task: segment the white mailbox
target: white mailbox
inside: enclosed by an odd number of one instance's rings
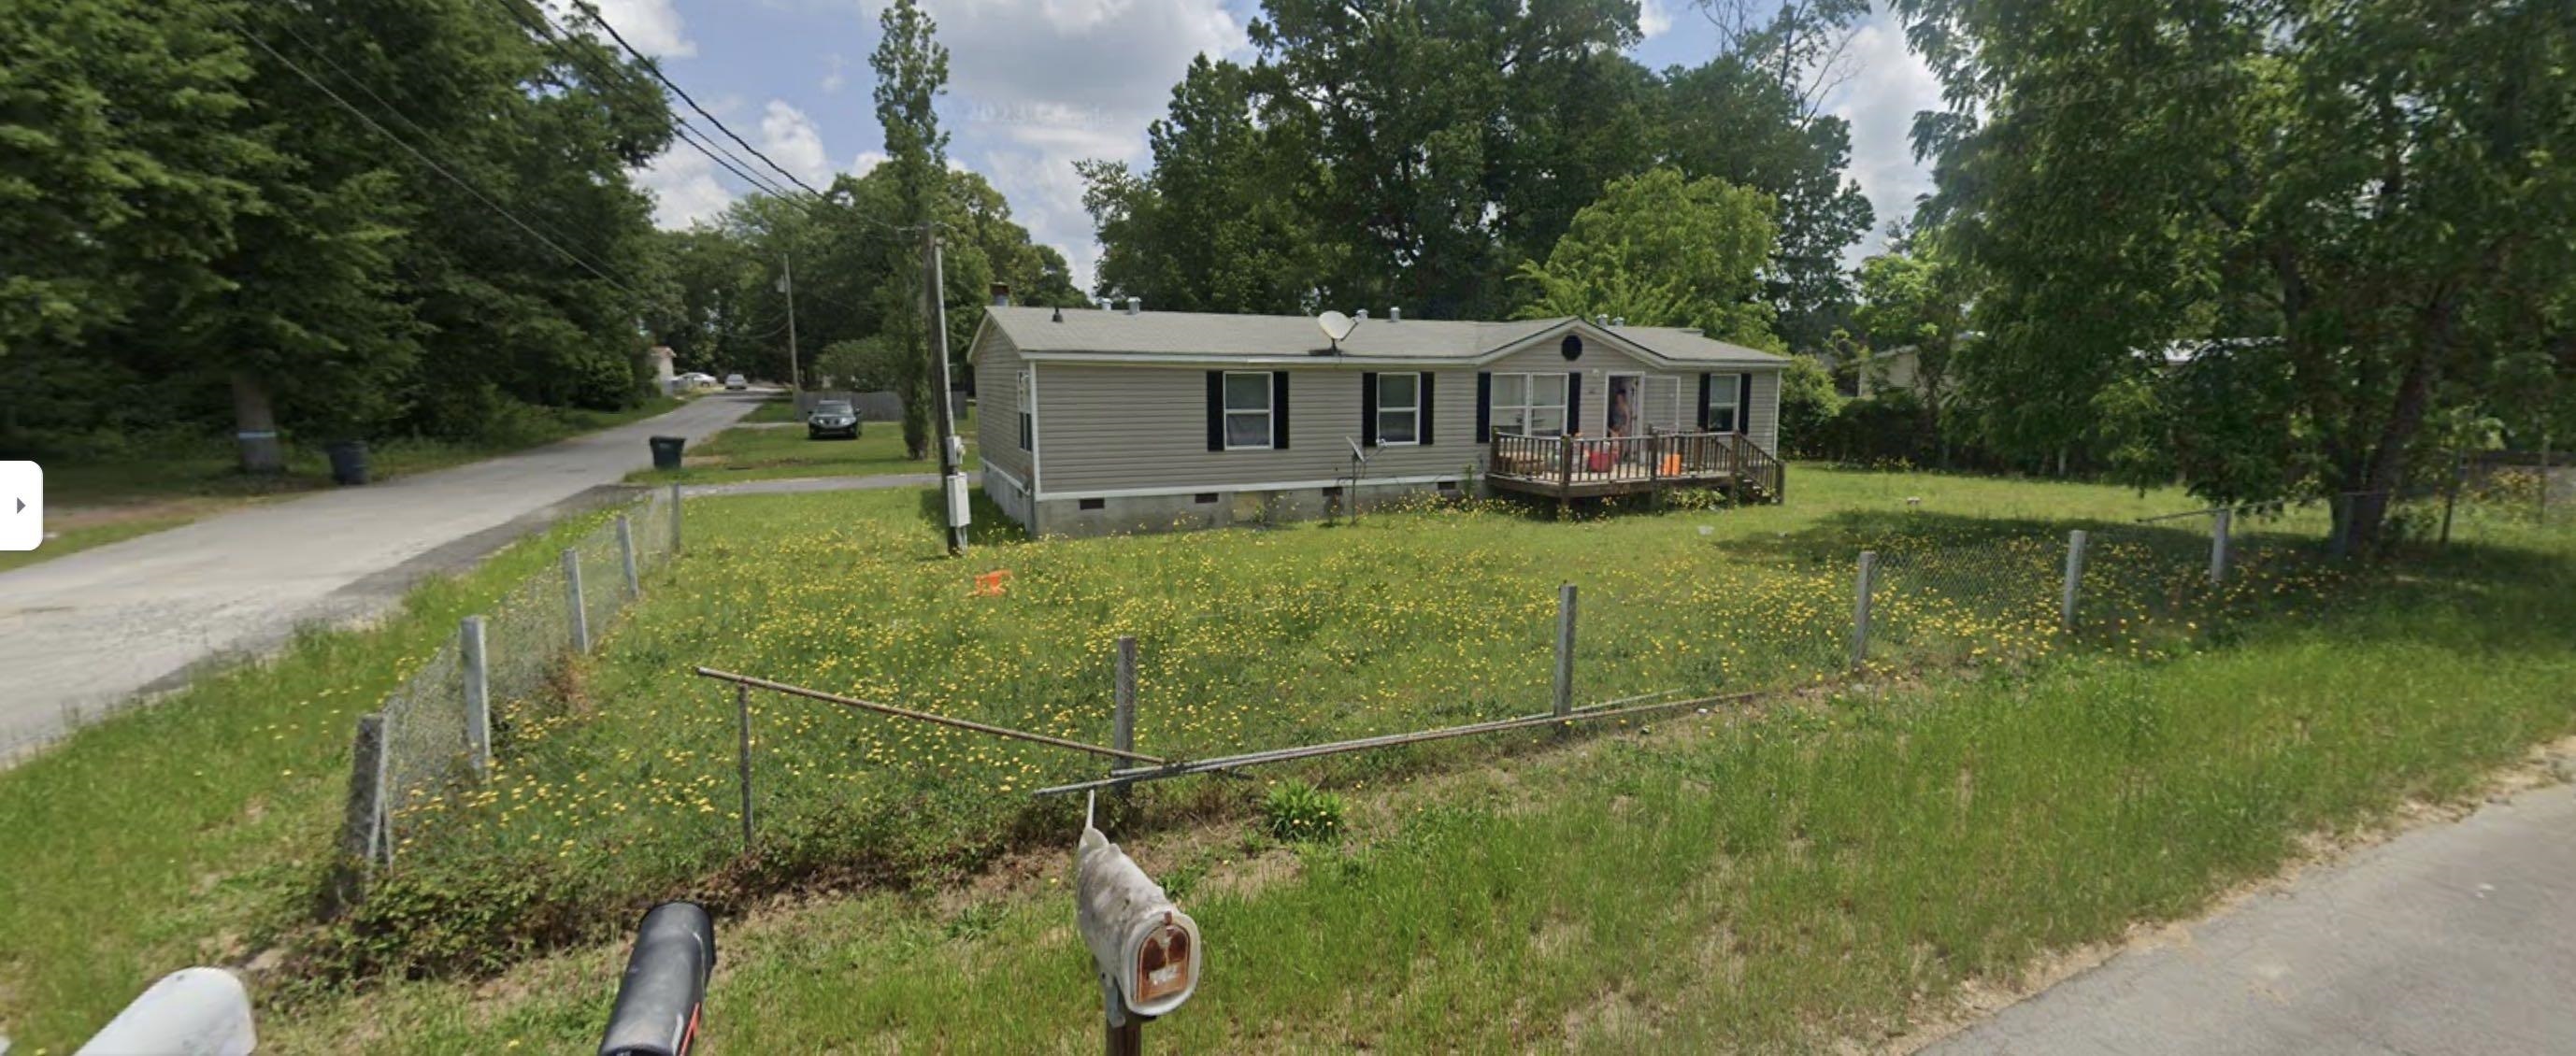
[[[1103,980],[1111,1026],[1122,1026],[1127,1015],[1150,1019],[1174,1011],[1193,994],[1205,962],[1197,924],[1115,844],[1087,823],[1076,846],[1078,927]]]
[[[195,967],[174,972],[157,981],[81,1048],[76,1056],[121,1056],[125,1054],[184,1054],[188,1056],[247,1056],[257,1048],[251,1005],[245,985],[230,972],[210,967]]]

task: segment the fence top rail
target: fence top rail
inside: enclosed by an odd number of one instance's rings
[[[1170,761],[1150,755],[888,705],[701,666],[691,669],[699,677],[846,706],[893,716],[955,727],[982,733],[1158,766],[1172,765]]]

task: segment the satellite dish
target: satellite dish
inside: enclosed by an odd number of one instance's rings
[[[1339,341],[1347,338],[1357,325],[1354,320],[1340,312],[1327,310],[1317,317],[1316,322],[1336,349]]]

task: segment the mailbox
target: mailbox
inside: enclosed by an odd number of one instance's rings
[[[194,967],[174,972],[157,981],[79,1050],[80,1056],[111,1056],[134,1053],[184,1053],[208,1056],[246,1056],[257,1049],[250,999],[242,982],[230,972],[210,967]]]
[[[1087,823],[1076,846],[1078,927],[1101,977],[1111,1026],[1122,1026],[1128,1016],[1147,1019],[1167,1014],[1186,1002],[1195,990],[1206,958],[1197,925],[1115,844]]]
[[[602,1056],[687,1056],[697,1037],[704,1000],[716,956],[713,920],[703,907],[689,902],[667,902],[652,908],[639,925],[637,938],[624,971],[598,1053]]]

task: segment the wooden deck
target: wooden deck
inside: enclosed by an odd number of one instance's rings
[[[1485,481],[1496,488],[1560,500],[1654,493],[1675,487],[1723,490],[1743,502],[1779,503],[1784,497],[1785,467],[1778,458],[1744,435],[1733,433],[1674,433],[1638,437],[1580,438],[1495,433],[1490,442]]]

